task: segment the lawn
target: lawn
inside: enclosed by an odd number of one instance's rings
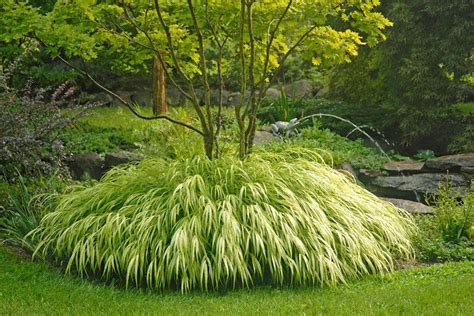
[[[35,263],[22,259],[4,247],[0,247],[0,314],[85,314],[89,315],[106,314],[149,314],[172,315],[192,314],[196,315],[209,314],[237,315],[244,314],[283,314],[378,315],[382,314],[427,315],[474,315],[474,262],[448,263],[398,271],[386,277],[374,276],[334,288],[282,288],[260,287],[253,289],[242,289],[216,293],[203,293],[197,292],[186,294],[172,292],[160,293],[137,290],[125,290],[64,275],[45,264]]]

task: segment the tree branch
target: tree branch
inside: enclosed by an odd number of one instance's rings
[[[261,82],[259,83],[260,89],[260,91],[263,90],[264,80],[267,76],[268,63],[269,63],[271,47],[277,31],[281,23],[285,17],[289,10],[292,4],[293,0],[289,0],[287,5],[277,21],[277,23],[273,29],[269,34],[267,41],[265,57],[264,65],[263,69],[262,78]],[[259,98],[260,100],[262,97],[263,93],[260,93]]]
[[[99,88],[119,101],[124,105],[136,116],[142,119],[147,120],[152,120],[163,119],[178,125],[183,126],[203,136],[204,136],[204,133],[198,129],[188,124],[169,117],[165,115],[149,116],[145,116],[141,114],[134,109],[133,105],[125,100],[120,96],[107,88],[100,83],[95,79],[88,73],[81,69],[73,65],[68,61],[58,54],[58,58],[65,64],[69,67],[75,70],[83,76],[87,78]]]
[[[172,60],[176,70],[180,75],[187,83],[192,96],[192,103],[195,110],[200,120],[202,127],[204,131],[204,134],[208,135],[210,131],[203,113],[199,106],[197,96],[192,82],[185,74],[182,70],[179,64],[175,51],[173,47],[173,42],[170,30],[164,19],[162,14],[161,7],[158,0],[154,0],[155,7],[160,23],[164,30],[167,40],[167,45],[169,49]]]

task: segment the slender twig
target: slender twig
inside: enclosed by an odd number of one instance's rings
[[[252,6],[254,2],[252,0],[247,3],[247,23],[249,40],[250,54],[248,69],[249,75],[248,81],[249,83],[250,94],[248,103],[244,112],[245,116],[250,109],[251,113],[249,118],[249,122],[247,128],[245,132],[245,140],[247,152],[249,151],[252,146],[252,140],[256,123],[257,105],[256,93],[255,76],[255,39],[253,29],[253,15]]]
[[[166,76],[171,83],[184,97],[192,102],[193,100],[192,96],[188,93],[174,80],[173,76],[169,73],[168,68],[164,59],[165,52],[156,48],[154,42],[151,37],[146,27],[144,28],[140,27],[127,12],[127,7],[132,13],[130,6],[124,6],[124,9],[126,20],[134,26],[138,31],[142,32],[147,39],[150,45],[145,45],[134,39],[130,37],[126,36],[126,31],[119,25],[113,22],[122,32],[115,32],[115,34],[124,36],[133,42],[143,47],[151,50],[155,53],[165,72]],[[113,29],[109,31],[114,32]],[[146,18],[145,23],[146,25]]]
[[[166,23],[164,19],[162,14],[162,10],[158,0],[154,0],[155,8],[160,23],[165,33],[167,41],[167,44],[174,67],[177,72],[187,83],[190,92],[192,97],[192,103],[201,123],[202,129],[203,127],[204,134],[209,135],[210,131],[203,113],[199,106],[199,102],[192,82],[186,75],[181,68],[177,58],[175,50],[173,46],[173,39],[169,27]]]
[[[283,69],[283,67],[287,59],[295,50],[297,48],[301,45],[318,26],[319,25],[312,25],[308,30],[304,32],[294,45],[289,48],[289,49],[281,59],[278,67],[270,77],[264,89],[260,93],[264,94],[268,89],[274,82],[277,77]],[[266,78],[261,78],[260,82],[258,83],[259,85],[263,83],[264,83]]]
[[[188,8],[191,15],[198,42],[200,59],[200,66],[202,74],[202,82],[204,89],[204,97],[205,101],[208,124],[210,133],[210,137],[214,137],[213,125],[211,109],[210,98],[210,88],[208,79],[208,75],[206,62],[206,58],[204,50],[204,42],[202,32],[196,16],[196,12],[191,0],[187,0]]]
[[[218,47],[217,65],[217,69],[219,84],[218,96],[219,100],[218,105],[217,121],[217,125],[215,135],[216,140],[215,149],[216,153],[215,157],[218,158],[220,154],[219,142],[219,138],[222,125],[223,96],[223,91],[225,86],[222,68],[222,64],[223,50],[229,37],[228,33],[223,39],[222,43],[217,32],[213,24],[210,19],[209,14],[209,10],[208,1],[206,0],[205,3],[205,18],[208,26],[213,36],[215,42]]]
[[[271,49],[276,33],[277,32],[279,28],[281,23],[287,14],[289,10],[291,7],[293,0],[289,0],[287,5],[277,21],[277,22],[274,28],[270,31],[269,32],[267,40],[266,48],[264,65],[263,68],[262,79],[267,77],[267,72],[270,56]],[[264,80],[261,80],[260,84],[259,82],[260,88],[260,92],[259,97],[261,99],[263,95],[263,93],[261,93],[261,90],[263,90]],[[269,24],[269,28],[270,30],[270,26]]]
[[[235,112],[237,121],[239,126],[240,134],[240,157],[243,158],[246,154],[245,131],[245,116],[241,116],[241,109],[244,103],[245,94],[246,88],[246,75],[244,43],[245,21],[246,4],[245,0],[241,0],[240,20],[239,31],[240,36],[239,43],[239,53],[241,80],[241,85],[240,98],[239,102],[235,107]]]

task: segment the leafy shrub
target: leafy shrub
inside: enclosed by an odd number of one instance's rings
[[[73,102],[75,87],[69,83],[65,83],[55,88],[51,87],[47,89],[35,89],[31,81],[20,90],[10,87],[10,79],[14,74],[21,61],[21,57],[17,61],[0,69],[0,160],[2,167],[1,172],[8,177],[15,177],[17,168],[23,175],[35,175],[52,174],[61,166],[60,162],[65,152],[62,144],[55,136],[65,126],[69,124],[80,115],[83,109],[92,105],[85,106]]]
[[[436,224],[442,238],[448,242],[459,242],[463,239],[468,239],[474,236],[471,236],[471,230],[474,225],[474,192],[467,193],[460,203],[458,200],[460,197],[453,193],[448,185],[441,187],[436,198],[434,203]]]
[[[228,156],[212,161],[200,156],[170,163],[160,159],[151,159],[129,167],[112,169],[97,185],[74,187],[70,192],[56,196],[57,204],[43,219],[31,235],[40,241],[35,255],[51,255],[67,262],[67,271],[73,271],[106,279],[117,278],[136,285],[157,288],[179,287],[183,291],[231,286],[248,286],[263,281],[278,284],[289,282],[293,284],[332,284],[365,274],[387,271],[393,267],[393,256],[411,256],[410,235],[413,228],[411,219],[392,205],[379,199],[342,174],[320,162],[320,158],[313,152],[299,149],[277,153],[260,153],[252,155],[243,161]]]
[[[474,260],[474,190],[469,193],[460,201],[459,196],[454,195],[449,188],[449,186],[441,187],[434,201],[435,217],[424,217],[417,218],[417,223],[420,228],[418,237],[416,237],[415,244],[418,251],[418,257],[424,261],[449,261]]]
[[[427,160],[435,158],[435,155],[433,151],[431,150],[420,150],[413,158],[420,161],[427,161]]]

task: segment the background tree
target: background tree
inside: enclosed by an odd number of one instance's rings
[[[51,12],[44,14],[24,1],[19,3],[5,0],[9,6],[8,10],[13,15],[23,12],[25,19],[21,30],[14,32],[18,37],[27,36],[40,39],[52,56],[56,56],[72,66],[66,59],[77,56],[87,60],[96,58],[101,49],[120,51],[123,47],[136,49],[135,61],[153,56],[158,59],[166,73],[166,77],[194,107],[200,124],[199,128],[188,126],[203,136],[205,152],[208,157],[218,157],[220,153],[218,143],[220,114],[221,101],[215,114],[212,109],[210,83],[212,79],[219,82],[221,98],[226,74],[232,66],[240,65],[240,103],[234,108],[240,131],[240,157],[250,153],[256,128],[256,117],[262,96],[274,81],[288,58],[296,52],[302,52],[304,57],[317,65],[329,65],[348,62],[357,54],[359,45],[374,45],[383,37],[382,30],[391,23],[375,10],[380,1],[359,0],[333,1],[281,1],[265,2],[249,0],[233,1],[206,1],[198,6],[191,1],[89,1],[81,0],[57,2]],[[133,106],[95,80],[97,85],[118,99],[133,111]],[[164,114],[147,119],[165,119],[177,121]],[[78,69],[84,75],[93,80],[92,76]],[[203,90],[201,99],[198,93],[198,88]],[[32,27],[30,21],[37,27]]]
[[[446,144],[450,142],[460,122],[449,120],[454,115],[449,110],[454,103],[472,101],[474,97],[473,85],[469,84],[467,78],[473,70],[472,50],[474,46],[474,39],[471,35],[474,25],[474,7],[472,1],[466,0],[447,1],[405,0],[386,0],[381,8],[382,12],[395,24],[387,33],[389,39],[373,50],[362,49],[361,54],[350,64],[336,67],[331,78],[330,90],[333,97],[361,106],[366,110],[368,106],[385,118],[373,123],[381,127],[406,144],[416,147],[426,146],[441,152],[446,150]],[[399,131],[399,135],[393,135],[393,131]]]

